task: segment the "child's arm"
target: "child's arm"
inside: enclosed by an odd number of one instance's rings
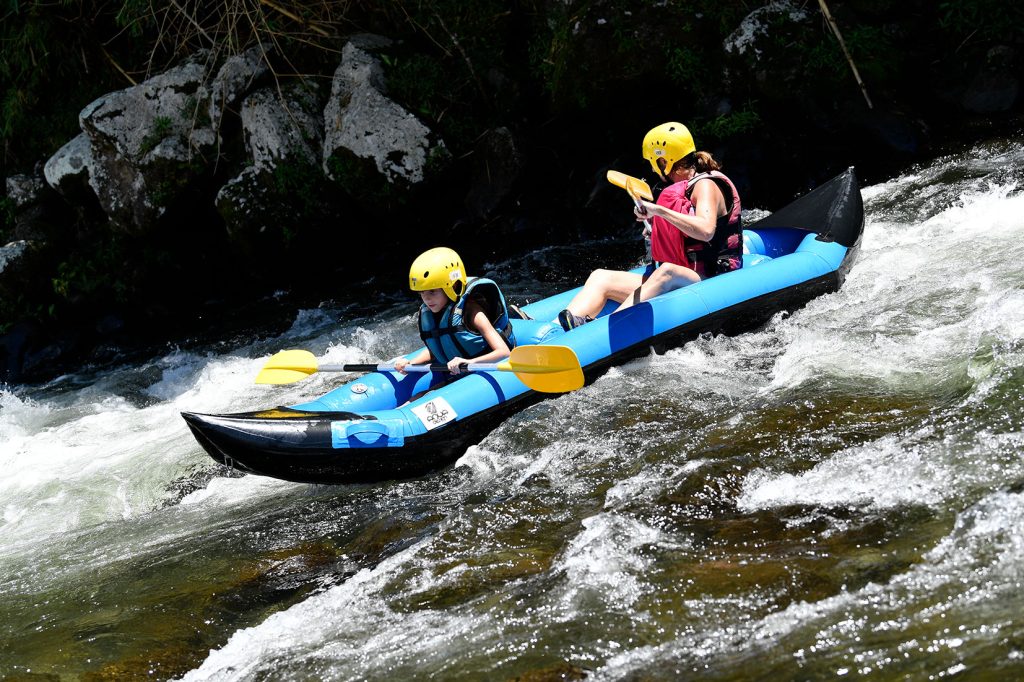
[[[410,364],[421,364],[430,363],[431,357],[428,349],[424,348],[412,358],[407,358],[403,357],[394,361],[395,370],[404,375],[406,366]]]
[[[483,336],[491,350],[482,356],[470,359],[458,357],[454,358],[448,363],[448,367],[451,372],[456,374],[460,372],[459,365],[465,363],[469,364],[497,362],[506,358],[510,355],[510,349],[504,340],[494,327],[480,306],[474,302],[468,301],[465,307],[465,318],[467,327]]]

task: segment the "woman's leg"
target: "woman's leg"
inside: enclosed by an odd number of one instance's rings
[[[641,285],[642,281],[641,275],[628,272],[599,269],[592,272],[584,286],[574,297],[567,308],[573,314],[582,317],[588,317],[596,318],[603,308],[607,300],[613,300],[620,303],[633,293],[635,289]]]
[[[669,263],[664,263],[653,272],[645,282],[621,300],[621,304],[615,312],[625,309],[637,303],[648,300],[656,296],[700,281],[700,276],[692,269]]]

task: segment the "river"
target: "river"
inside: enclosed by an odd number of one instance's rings
[[[1024,143],[1015,138],[980,144],[863,189],[867,221],[860,256],[841,290],[739,338],[710,337],[615,368],[589,387],[541,402],[509,419],[448,469],[420,479],[360,486],[315,486],[229,473],[200,450],[179,412],[229,412],[311,400],[340,379],[325,374],[288,386],[256,386],[252,380],[271,352],[301,346],[332,363],[386,360],[417,345],[411,295],[384,295],[371,311],[325,307],[299,311],[285,334],[168,353],[142,364],[86,370],[35,386],[0,387],[0,679],[348,680],[475,679],[701,680],[1024,678]],[[565,287],[561,264],[579,261],[578,252],[554,248],[485,268],[519,304]],[[611,266],[623,266],[643,248],[631,243]],[[589,244],[592,254],[620,254],[622,245]]]

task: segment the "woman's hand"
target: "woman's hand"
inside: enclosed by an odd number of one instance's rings
[[[462,371],[461,364],[467,364],[471,361],[461,357],[455,357],[447,363],[447,367],[452,374],[458,374]]]
[[[656,215],[658,208],[657,204],[637,199],[635,208],[634,209],[634,215],[637,221],[644,221],[649,219],[652,215]]]

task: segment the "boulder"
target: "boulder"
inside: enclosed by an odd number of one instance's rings
[[[258,47],[228,59],[213,76],[214,60],[209,50],[196,53],[182,63],[138,85],[102,96],[85,107],[78,118],[86,140],[75,138],[46,163],[48,182],[68,193],[85,178],[114,227],[125,232],[146,232],[154,229],[168,207],[174,204],[205,170],[206,160],[220,142],[219,133],[225,108],[236,102],[248,87],[266,71],[263,48]]]
[[[44,165],[44,176],[47,183],[59,193],[73,203],[84,203],[88,198],[97,196],[92,188],[90,170],[93,165],[92,144],[88,135],[80,133],[56,152]]]
[[[416,184],[423,182],[428,173],[428,164],[448,155],[445,145],[427,126],[411,113],[387,97],[383,67],[380,61],[371,51],[387,43],[372,37],[360,37],[350,40],[343,49],[341,61],[334,74],[331,93],[324,111],[323,170],[329,177],[344,184],[343,170],[349,157],[370,161],[378,173],[390,183]]]
[[[228,233],[243,251],[251,251],[255,240],[279,245],[283,232],[292,232],[314,218],[309,213],[317,214],[327,192],[319,163],[322,140],[322,98],[314,83],[294,83],[281,89],[265,88],[251,93],[242,103],[241,120],[248,157],[248,167],[221,187],[216,197],[216,205]]]

